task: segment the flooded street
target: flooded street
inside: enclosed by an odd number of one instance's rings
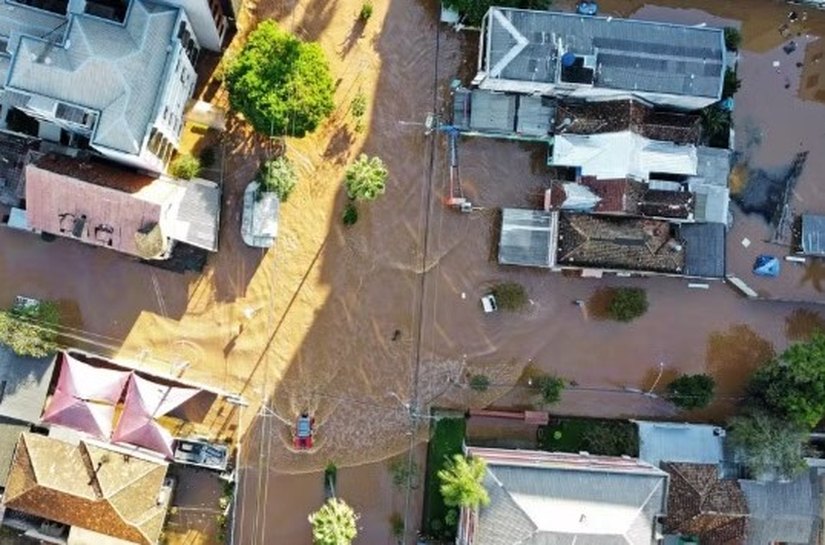
[[[59,300],[72,344],[238,393],[252,402],[240,420],[252,432],[244,454],[239,543],[309,543],[307,514],[323,501],[321,469],[331,460],[339,466],[340,494],[363,512],[364,544],[391,543],[388,516],[404,507],[382,460],[407,450],[411,444],[408,404],[417,400],[419,411],[431,406],[529,405],[531,393],[518,385],[526,366],[558,375],[573,384],[553,411],[598,416],[653,416],[723,420],[733,411],[749,374],[794,339],[803,338],[823,323],[817,307],[790,303],[749,301],[728,284],[714,283],[706,290],[689,289],[687,281],[670,278],[582,280],[539,270],[498,266],[495,257],[500,207],[538,207],[547,183],[544,147],[465,137],[459,143],[462,186],[477,210],[463,215],[441,204],[448,189],[447,141],[442,134],[424,135],[426,115],[448,111],[450,80],[472,74],[476,35],[437,27],[435,0],[381,0],[366,26],[355,20],[361,0],[260,0],[240,17],[241,37],[256,19],[274,17],[306,39],[319,40],[330,60],[336,87],[336,109],[331,120],[310,137],[287,141],[287,154],[300,170],[301,183],[282,209],[277,246],[265,253],[245,247],[240,240],[240,195],[273,145],[253,135],[234,117],[224,138],[227,164],[219,254],[211,256],[204,276],[178,275],[132,262],[118,254],[61,240],[50,243],[19,233],[0,229],[0,303],[7,306],[17,294]],[[818,97],[807,63],[816,55],[805,48],[820,43],[804,36],[825,30],[825,13],[810,13],[793,54],[785,54],[778,28],[787,18],[788,6],[777,1],[694,1],[695,11],[644,7],[638,17],[690,23],[726,24],[741,18],[746,47],[738,71],[743,83],[735,110],[736,145],[748,180],[761,172],[780,176],[800,151],[810,151],[794,185],[791,207],[825,210],[825,198],[816,176],[825,170],[825,104],[797,98],[800,79],[806,80],[805,96]],[[759,283],[750,272],[755,255],[776,248],[763,213],[747,215],[734,205],[734,224],[728,244],[728,268],[764,294],[779,298],[780,286],[808,297],[825,289],[825,271],[782,263],[789,275]],[[346,229],[340,221],[346,198],[340,186],[344,168],[361,152],[382,157],[391,173],[385,196],[359,207],[359,223]],[[642,318],[627,324],[600,320],[571,302],[592,299],[600,288],[626,285],[646,288],[651,308]],[[680,372],[711,372],[719,385],[719,401],[703,413],[683,415],[655,395]],[[522,313],[483,314],[479,299],[501,280],[519,282],[529,290],[530,307]],[[293,451],[290,427],[303,409],[316,416],[316,447],[310,452]],[[643,7],[643,1],[609,0],[600,4],[606,12],[627,15]],[[350,114],[351,101],[362,90],[370,99],[361,131]],[[488,374],[494,386],[482,395],[466,387],[467,375]],[[266,398],[268,410],[259,413],[259,403]],[[425,437],[420,426],[412,442]]]

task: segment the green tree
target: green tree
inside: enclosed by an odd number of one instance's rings
[[[258,194],[269,193],[274,193],[281,202],[286,202],[297,184],[298,177],[293,165],[284,155],[275,159],[270,160],[264,163],[261,168],[256,179],[259,183]]]
[[[286,135],[300,137],[314,130],[334,109],[333,97],[334,86],[327,59],[318,43],[306,43],[278,27],[274,21],[266,20],[250,33],[247,43],[226,69],[225,76],[231,107],[242,113],[258,133],[269,135]]]
[[[740,32],[737,28],[733,27],[725,27],[724,30],[724,38],[726,49],[733,51],[738,51],[742,41],[742,37]]]
[[[525,9],[544,10],[548,9],[552,4],[552,0],[443,0],[444,5],[457,11],[464,17],[463,23],[473,26],[480,26],[483,17],[491,6],[508,7],[513,7]]]
[[[533,379],[532,383],[535,388],[537,388],[541,397],[542,404],[547,405],[551,405],[559,401],[562,393],[565,387],[565,382],[559,377],[552,375],[541,375]]]
[[[189,180],[197,176],[201,170],[201,160],[189,154],[184,154],[182,155],[178,155],[171,163],[169,167],[169,171],[172,176],[180,179]]]
[[[503,310],[512,311],[518,311],[525,307],[528,302],[527,292],[523,285],[513,282],[503,282],[492,286],[491,291],[495,298],[497,306]]]
[[[779,358],[758,370],[753,377],[749,386],[749,393],[753,401],[773,414],[787,418],[811,429],[825,416],[825,334],[815,334],[810,341],[791,345]]]
[[[725,143],[729,140],[729,133],[731,125],[731,112],[713,105],[702,110],[700,114],[703,133],[703,140],[709,144],[713,144],[714,142]]]
[[[365,154],[361,154],[356,161],[347,168],[345,175],[345,183],[347,194],[350,199],[366,200],[374,200],[385,192],[385,186],[388,176],[388,172],[382,160],[378,157],[369,157]]]
[[[490,385],[490,381],[489,377],[483,374],[475,374],[470,377],[469,382],[470,388],[476,391],[481,392],[487,391]]]
[[[57,338],[56,328],[59,322],[59,313],[55,304],[49,301],[42,301],[35,305],[18,305],[8,310],[0,311],[0,343],[7,346],[18,355],[39,358],[48,356],[57,351],[58,347],[56,342]]]
[[[803,427],[763,411],[753,411],[732,419],[729,437],[730,443],[738,452],[745,466],[754,477],[772,473],[781,478],[790,478],[805,468],[804,455],[804,445],[808,435]]]
[[[729,68],[725,71],[722,96],[723,99],[733,97],[737,93],[741,86],[742,80],[738,78],[736,73],[733,69]]]
[[[705,407],[712,401],[715,388],[715,382],[713,378],[706,374],[699,374],[689,375],[685,374],[678,377],[668,385],[669,399],[677,406],[684,409],[696,409]]]
[[[484,477],[486,473],[486,462],[480,458],[470,458],[460,454],[455,454],[445,465],[444,469],[439,470],[437,475],[441,483],[440,490],[446,506],[453,507],[460,507],[475,508],[489,504],[489,496],[483,484]]]
[[[616,288],[613,291],[610,303],[608,309],[609,316],[615,320],[624,322],[628,322],[643,315],[648,310],[648,303],[645,290],[640,288]]]
[[[313,545],[350,545],[357,534],[357,521],[359,517],[349,505],[337,498],[331,498],[316,512],[310,515],[308,519],[312,527]]]

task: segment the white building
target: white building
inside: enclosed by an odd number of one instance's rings
[[[613,100],[636,98],[649,104],[688,110],[700,109],[721,99],[726,63],[724,34],[721,29],[685,26],[608,17],[604,18],[544,11],[534,11],[492,7],[483,19],[480,40],[478,70],[474,83],[482,89],[590,100]]]
[[[89,147],[101,155],[122,164],[160,173],[179,145],[185,107],[193,92],[197,77],[194,67],[201,46],[219,50],[227,24],[218,0],[212,0],[213,6],[206,0],[170,0],[162,4],[144,0],[131,0],[122,5],[100,0],[30,0],[25,4],[9,0],[0,0],[0,128],[15,129],[15,117],[21,112],[38,121],[36,132],[40,138],[72,147]]]

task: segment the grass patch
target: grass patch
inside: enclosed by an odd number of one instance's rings
[[[541,426],[538,431],[538,445],[542,450],[551,451],[576,453],[585,451],[591,454],[617,456],[623,455],[638,456],[639,447],[638,442],[638,431],[633,423],[623,420],[612,420],[577,418],[561,418],[546,426]]]
[[[439,489],[440,483],[437,474],[443,468],[450,457],[461,453],[466,429],[466,422],[464,418],[445,418],[435,422],[432,428],[428,449],[425,483],[423,515],[423,527],[425,532],[434,537],[444,539],[455,538],[455,527],[448,527],[445,521],[450,510],[444,503]]]

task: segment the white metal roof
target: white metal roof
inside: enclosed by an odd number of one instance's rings
[[[562,134],[555,136],[553,150],[553,164],[559,166],[580,167],[582,176],[594,176],[600,179],[616,179],[630,177],[647,180],[652,172],[691,176],[697,174],[697,156],[696,147],[692,145],[678,145],[674,143],[651,140],[629,131],[589,135]]]

